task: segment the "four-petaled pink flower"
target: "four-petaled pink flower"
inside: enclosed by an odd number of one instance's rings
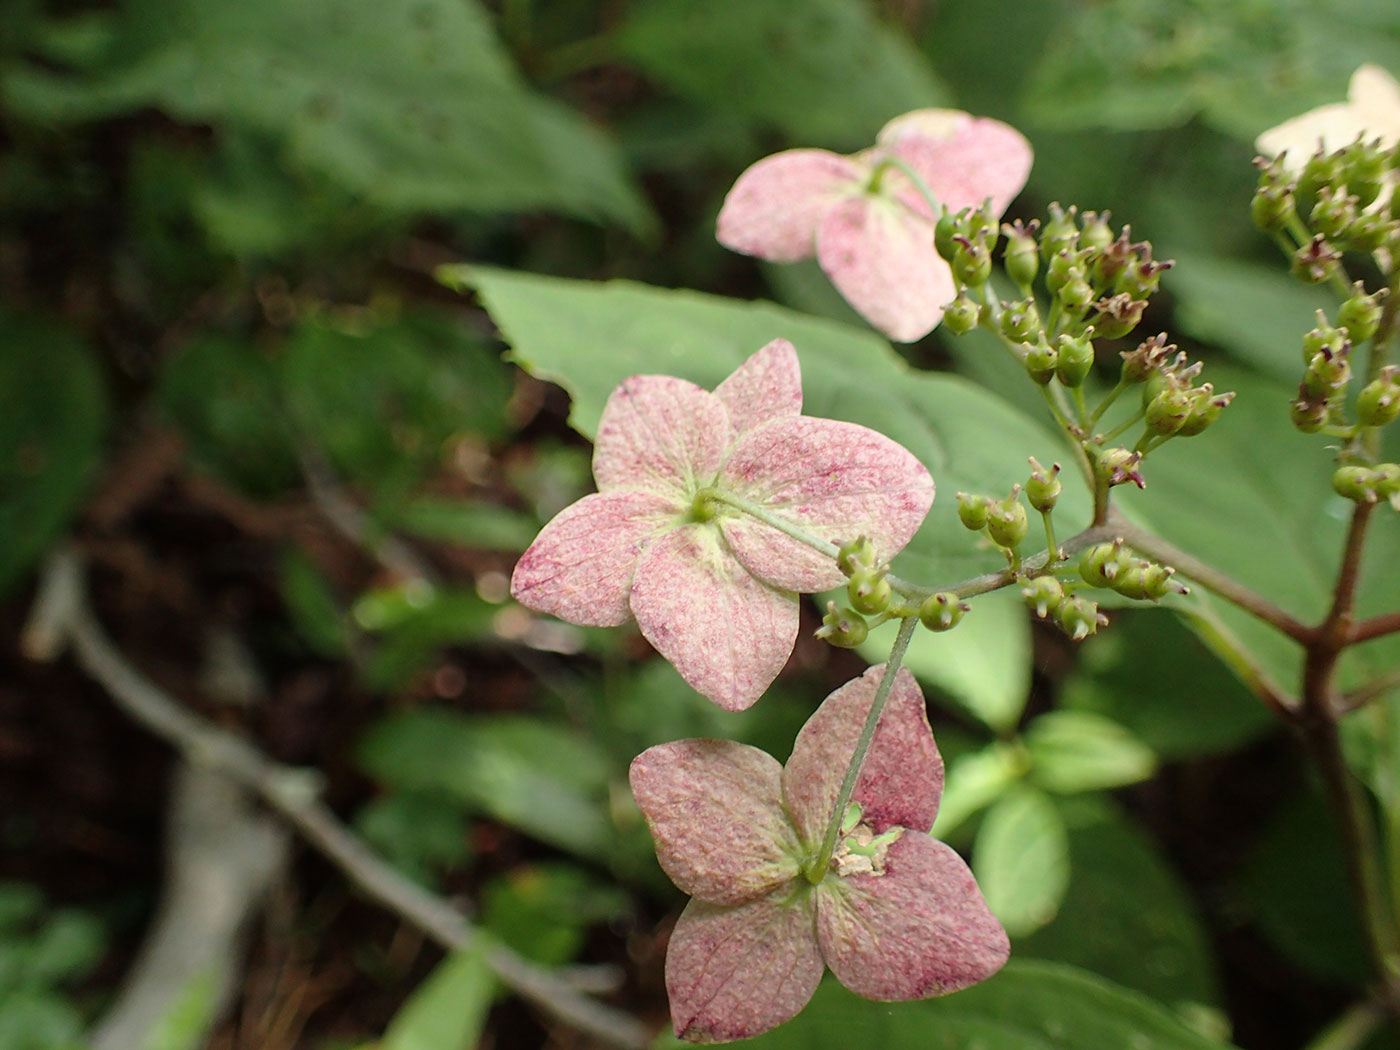
[[[729,711],[747,708],[765,691],[790,656],[798,626],[798,592],[819,592],[844,582],[835,560],[719,500],[731,494],[836,544],[866,534],[886,559],[902,548],[916,532],[932,501],[935,488],[927,470],[904,447],[861,425],[801,416],[802,391],[797,354],[786,340],[774,340],[746,361],[712,393],[686,381],[667,376],[635,376],[624,381],[607,401],[599,425],[592,464],[599,491],[568,507],[549,522],[515,567],[511,593],[523,604],[584,626],[616,626],[635,618],[642,632],[695,689]]]
[[[928,836],[943,792],[943,766],[925,715],[923,697],[908,670],[900,669],[852,796],[855,805],[825,876],[814,886],[802,871],[818,850],[884,667],[876,667],[832,693],[802,729],[785,768],[763,751],[732,741],[697,739],[654,746],[633,760],[630,777],[633,792],[654,836],[659,862],[677,886],[692,896],[671,934],[666,961],[666,982],[676,1035],[706,1042],[747,1038],[790,1019],[807,1004],[828,965],[845,987],[864,997],[886,1001],[925,998],[960,989],[994,974],[1009,956],[1007,935],[988,909],[967,866],[952,849]]]
[[[900,116],[881,129],[875,147],[850,157],[819,149],[790,149],[758,161],[740,176],[726,198],[717,222],[717,239],[730,249],[774,262],[793,262],[816,255],[821,268],[850,304],[874,326],[895,340],[913,342],[935,328],[956,292],[951,270],[935,251],[933,237],[936,216],[908,176],[889,162],[899,160],[918,175],[938,202],[954,212],[968,206],[979,207],[990,197],[992,211],[999,217],[1025,183],[1032,163],[1032,148],[1018,131],[1000,122],[952,110],[927,109]]]

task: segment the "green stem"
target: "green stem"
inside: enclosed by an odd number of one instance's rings
[[[1086,426],[1086,431],[1091,430],[1108,409],[1131,384],[1126,380],[1120,378],[1118,383],[1104,398],[1089,417]]]
[[[902,622],[842,783],[820,850],[804,868],[804,877],[815,886],[825,877],[840,834],[840,828],[856,784],[865,757],[878,725],[884,707],[896,679],[906,651],[919,622],[917,617],[910,616]]]
[[[1058,554],[1051,512],[1047,510],[1041,513],[1046,539],[1046,550],[1050,556],[1049,561],[1052,563],[1058,560]]]
[[[1108,443],[1141,420],[1145,415],[1145,408],[1141,407],[1126,420],[1105,434],[1101,435],[1098,440],[1103,443]]]
[[[936,221],[942,213],[944,206],[936,197],[918,172],[902,159],[896,156],[884,156],[872,176],[872,184],[876,183],[885,167],[894,167],[908,178],[916,190],[929,206],[933,220]]]

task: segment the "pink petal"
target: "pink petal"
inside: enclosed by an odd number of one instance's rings
[[[774,339],[748,359],[716,388],[714,394],[725,404],[736,437],[762,423],[774,418],[800,414],[802,406],[802,392],[800,368],[796,353],[791,343],[784,339]]]
[[[659,862],[673,882],[687,894],[717,904],[734,904],[753,899],[797,876],[801,849],[781,802],[781,765],[764,751],[734,741],[695,739],[654,746],[634,759],[630,772],[631,789],[652,833]]]
[[[813,240],[822,214],[844,195],[858,190],[869,170],[853,159],[820,149],[793,149],[761,159],[742,173],[727,195],[717,220],[717,240],[732,250],[776,262],[792,262],[812,256]]]
[[[863,196],[844,199],[825,213],[817,231],[817,256],[822,269],[848,302],[876,328],[897,341],[912,342],[925,336],[941,319],[944,307],[955,297],[956,289],[949,266],[934,252],[932,224],[892,197]]]
[[[931,110],[907,114],[885,126],[878,139],[882,148],[906,161],[920,175],[936,199],[955,212],[967,206],[978,207],[990,196],[994,214],[1000,216],[1024,186],[1033,162],[1033,152],[1025,137],[1009,125],[987,118],[972,118],[954,111]],[[900,196],[923,214],[929,213],[921,195],[905,193]],[[949,118],[950,112],[963,119]]]
[[[654,535],[676,521],[681,509],[673,502],[647,492],[621,491],[589,495],[564,509],[550,521],[516,563],[511,582],[511,593],[519,602],[531,608],[583,626],[616,626],[632,620],[628,599],[633,573],[639,555]]]
[[[593,470],[600,492],[618,488],[641,489],[687,501],[692,490],[711,481],[732,438],[724,405],[712,394],[687,381],[668,376],[631,376],[612,392],[600,418],[593,459]]]
[[[672,933],[666,957],[666,983],[675,1035],[695,1042],[723,1042],[754,1036],[793,1018],[810,1000],[825,970],[813,930],[812,897],[806,893],[794,901],[785,887],[749,903],[725,907],[693,899],[681,915]]]
[[[934,499],[934,483],[926,468],[909,451],[885,436],[861,425],[811,417],[782,419],[760,427],[739,441],[720,475],[720,485],[755,502],[822,539],[838,544],[864,535],[871,538],[881,559],[893,557],[915,535]],[[801,592],[814,592],[840,585],[845,580],[833,559],[749,516],[721,517],[723,531],[737,557],[758,577],[777,586]]]
[[[717,529],[708,524],[678,528],[652,542],[638,563],[632,585],[631,608],[644,635],[692,687],[726,710],[742,710],[754,704],[786,663],[796,638],[799,616],[796,596],[758,581],[730,554]]]
[[[910,671],[901,667],[862,767],[852,798],[862,806],[861,820],[879,833],[895,824],[922,833],[931,828],[942,792],[944,768],[928,723],[922,694]],[[783,774],[783,794],[801,839],[810,844],[821,842],[839,793],[839,789],[884,670],[880,664],[831,693],[800,731]]]
[[[958,990],[988,978],[1003,966],[1009,956],[1008,936],[989,911],[968,867],[950,847],[925,835],[910,830],[889,847],[883,874],[858,874],[845,877],[829,876],[818,888],[817,929],[823,957],[843,985],[858,995],[875,1000],[890,1001],[926,998]]]

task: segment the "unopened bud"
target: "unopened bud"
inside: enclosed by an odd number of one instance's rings
[[[1330,414],[1330,407],[1325,399],[1316,398],[1309,394],[1305,386],[1300,385],[1299,397],[1290,404],[1290,417],[1294,426],[1303,433],[1315,433],[1326,424]]]
[[[1153,397],[1146,407],[1145,422],[1148,430],[1159,436],[1168,436],[1176,433],[1181,429],[1193,409],[1193,401],[1190,390],[1168,387]]]
[[[1145,300],[1151,297],[1158,290],[1162,273],[1174,266],[1171,260],[1155,261],[1148,259],[1137,264],[1126,267],[1115,282],[1114,291],[1118,294],[1127,295],[1130,299]]]
[[[1098,612],[1097,603],[1078,595],[1069,595],[1063,599],[1057,612],[1060,625],[1071,638],[1076,641],[1096,632],[1098,627],[1107,625],[1108,619]]]
[[[1303,360],[1306,365],[1321,351],[1328,351],[1335,353],[1347,347],[1350,343],[1349,330],[1346,326],[1336,328],[1328,322],[1323,311],[1319,309],[1315,314],[1316,326],[1302,337]]]
[[[1102,543],[1089,548],[1081,556],[1079,567],[1080,576],[1091,586],[1105,588],[1113,587],[1115,579],[1123,570],[1129,561],[1129,557],[1123,546],[1123,541],[1119,539],[1111,543]]]
[[[1054,463],[1048,471],[1032,456],[1029,461],[1033,469],[1025,488],[1027,500],[1036,511],[1045,513],[1053,510],[1064,486],[1058,478],[1061,468],[1060,463]]]
[[[1310,215],[1310,225],[1317,234],[1329,238],[1336,238],[1346,230],[1357,217],[1357,198],[1328,186],[1322,186],[1318,192],[1317,200]]]
[[[834,601],[829,601],[822,625],[815,633],[816,637],[824,640],[834,646],[844,648],[853,648],[861,644],[868,635],[868,627],[864,619],[852,609],[839,608]]]
[[[1081,245],[1096,249],[1102,249],[1113,241],[1113,233],[1108,223],[1109,213],[1085,212],[1082,217],[1083,225],[1079,240]]]
[[[1264,232],[1275,232],[1283,229],[1294,212],[1295,206],[1295,198],[1293,186],[1289,184],[1280,184],[1266,185],[1261,184],[1251,202],[1251,217],[1257,228]]]
[[[977,326],[980,320],[982,306],[963,289],[953,301],[945,309],[942,322],[945,329],[956,335],[964,334]]]
[[[1101,451],[1095,464],[1095,471],[1110,487],[1129,482],[1136,484],[1140,489],[1145,487],[1145,481],[1140,472],[1136,469],[1142,458],[1141,453],[1121,447],[1114,447]]]
[[[954,242],[954,237],[959,233],[960,215],[953,213],[945,206],[935,225],[935,234],[934,238],[936,252],[943,260],[949,260],[953,257],[957,246]],[[963,209],[962,216],[967,215],[967,209]]]
[[[1344,390],[1349,383],[1351,374],[1349,359],[1350,344],[1346,343],[1336,352],[1325,348],[1313,356],[1309,363],[1303,379],[1303,386],[1308,395],[1318,399],[1328,399]]]
[[[1020,592],[1039,618],[1043,619],[1049,614],[1057,611],[1064,596],[1063,588],[1058,579],[1052,575],[1046,574],[1032,578]]]
[[[1236,395],[1233,391],[1215,394],[1211,384],[1206,383],[1190,392],[1192,396],[1192,404],[1191,411],[1177,432],[1177,436],[1182,437],[1196,436],[1201,433],[1217,420],[1224,408],[1228,406]]]
[[[1032,335],[1040,331],[1041,321],[1034,299],[1030,298],[1020,302],[1004,303],[1000,319],[1000,326],[1003,336],[1014,342],[1028,342]]]
[[[991,272],[991,260],[989,251],[981,244],[975,242],[964,236],[959,235],[954,237],[955,247],[950,263],[955,280],[960,284],[975,288],[979,288],[986,284]]]
[[[858,572],[872,570],[879,559],[873,543],[868,537],[862,535],[855,539],[847,542],[840,547],[837,554],[837,563],[842,573],[848,577],[854,577]]]
[[[1391,365],[1383,368],[1374,380],[1367,384],[1358,395],[1356,407],[1358,420],[1363,426],[1378,427],[1387,425],[1400,416],[1400,370],[1397,366]]]
[[[1101,337],[1111,339],[1120,338],[1133,330],[1141,320],[1143,312],[1147,304],[1145,300],[1137,299],[1126,293],[1121,293],[1092,304],[1098,315],[1094,318],[1094,327]]]
[[[1345,329],[1346,336],[1354,346],[1359,346],[1372,338],[1378,327],[1382,311],[1380,300],[1388,293],[1388,289],[1383,288],[1371,295],[1365,295],[1361,281],[1353,285],[1353,295],[1343,303],[1338,312],[1337,323],[1340,328]]]
[[[1038,342],[1027,347],[1023,363],[1028,376],[1039,385],[1046,385],[1054,377],[1058,358],[1056,350],[1049,346],[1042,336]]]
[[[872,569],[859,570],[850,580],[847,587],[847,594],[851,605],[857,612],[868,615],[876,615],[883,612],[888,608],[891,597],[891,588],[885,574],[886,569]]]
[[[1341,260],[1341,253],[1331,246],[1322,235],[1317,235],[1307,244],[1299,248],[1292,257],[1291,270],[1294,276],[1307,283],[1318,284],[1330,279],[1337,270]]]
[[[1376,484],[1378,479],[1371,468],[1359,465],[1346,465],[1337,468],[1332,478],[1332,487],[1338,495],[1358,503],[1376,503],[1379,495]]]
[[[1039,267],[1039,251],[1035,236],[1039,223],[1034,220],[1027,226],[1016,220],[1013,224],[1003,225],[1002,229],[1007,238],[1003,259],[1004,267],[1009,277],[1023,290],[1029,290],[1036,277]]]
[[[1018,499],[1019,485],[1013,491],[1011,496],[1004,500],[989,502],[987,528],[992,541],[1002,548],[1015,549],[1026,536],[1029,530],[1028,516],[1024,506]]]
[[[1073,205],[1066,211],[1057,203],[1051,202],[1048,209],[1050,217],[1045,224],[1041,235],[1040,248],[1043,258],[1049,261],[1062,250],[1072,250],[1078,240],[1079,230],[1075,218],[1077,210]]]
[[[983,495],[960,492],[956,495],[959,519],[966,528],[973,531],[979,531],[987,525],[989,498]]]
[[[1121,374],[1122,381],[1130,383],[1144,382],[1160,371],[1163,364],[1176,348],[1175,344],[1168,344],[1166,333],[1160,334],[1144,341],[1134,351],[1124,351],[1119,354],[1123,359]]]
[[[1094,348],[1090,337],[1094,330],[1078,336],[1062,335],[1057,339],[1057,350],[1055,375],[1064,386],[1071,389],[1081,386],[1092,369],[1095,359]]]
[[[941,632],[951,629],[960,621],[964,613],[970,610],[970,605],[960,601],[956,595],[948,592],[940,592],[929,597],[921,604],[919,616],[922,623],[929,631]]]

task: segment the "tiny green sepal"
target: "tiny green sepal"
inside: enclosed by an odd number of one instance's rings
[[[1032,467],[1032,471],[1025,488],[1027,499],[1033,509],[1041,513],[1053,511],[1064,485],[1057,479],[1062,467],[1059,463],[1054,463],[1048,471],[1032,456],[1029,461]]]
[[[838,607],[834,601],[827,601],[827,612],[823,618],[822,626],[815,631],[815,636],[826,641],[833,646],[844,648],[853,648],[863,643],[868,635],[868,625],[861,615],[851,609]]]
[[[939,632],[946,631],[954,627],[971,607],[967,603],[960,601],[955,594],[948,592],[939,592],[924,600],[920,607],[919,614],[921,623],[930,631]]]
[[[1056,613],[1065,595],[1063,587],[1057,578],[1049,574],[1044,574],[1031,579],[1021,591],[1023,597],[1039,618],[1043,619],[1052,613]]]
[[[1108,619],[1098,611],[1097,603],[1078,595],[1067,595],[1061,602],[1057,612],[1057,618],[1062,628],[1073,640],[1077,641],[1097,631],[1098,627],[1107,625]]]

